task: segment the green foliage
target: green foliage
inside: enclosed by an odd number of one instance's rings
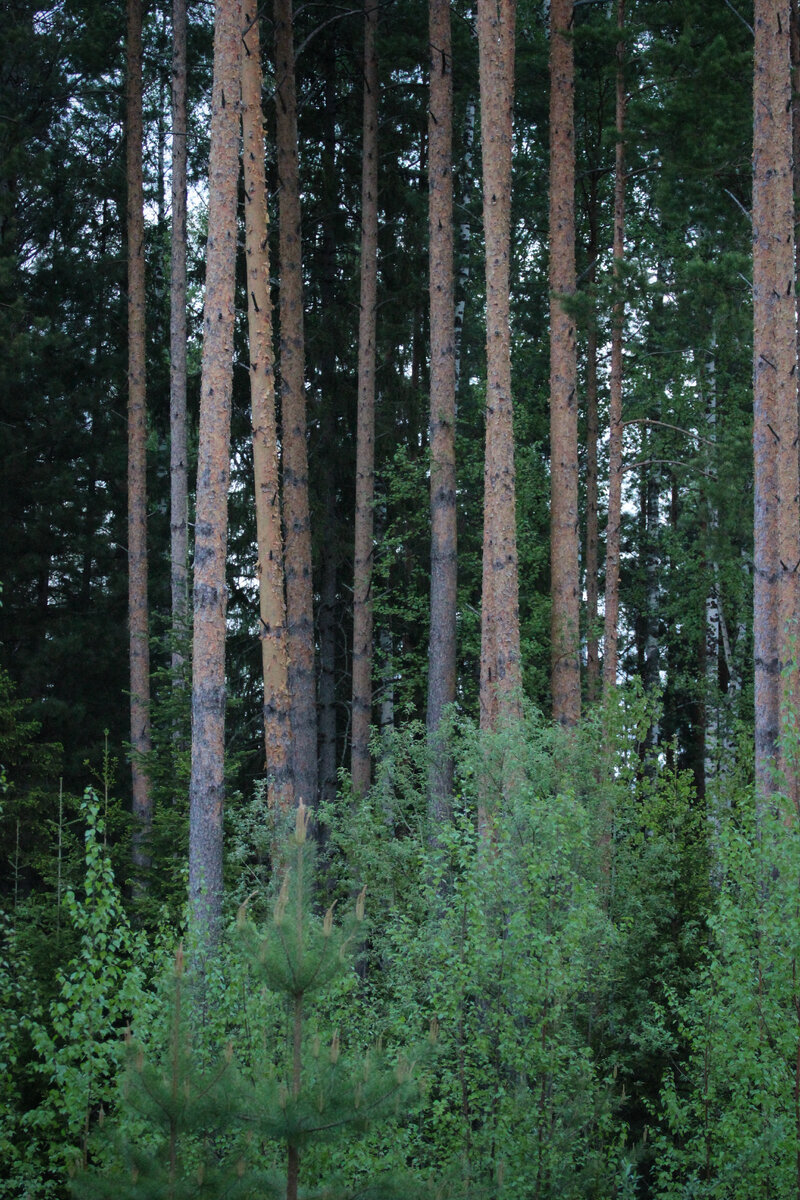
[[[110,1136],[105,1129],[93,1140],[100,1164],[94,1171],[80,1171],[72,1183],[73,1195],[81,1200],[113,1195],[125,1200],[189,1200],[194,1196],[217,1198],[247,1195],[244,1161],[236,1145],[225,1146],[225,1136],[235,1118],[239,1094],[231,1044],[216,1062],[205,1064],[192,1044],[184,986],[184,959],[182,946],[177,953],[169,987],[163,999],[169,1022],[166,1037],[150,1058],[146,1047],[134,1039],[129,1029],[126,1039],[126,1065],[117,1102],[121,1110]]]
[[[220,1055],[220,1039],[204,1031],[209,998],[219,981],[205,979],[202,994],[186,986],[181,948],[153,1030],[146,1027],[141,1004],[137,1010],[138,1036],[126,1036],[126,1065],[115,1101],[117,1114],[90,1143],[97,1166],[76,1176],[72,1192],[81,1199],[112,1194],[131,1199],[144,1197],[295,1195],[301,1154],[315,1149],[304,1194],[328,1198],[354,1196],[411,1196],[419,1190],[394,1172],[373,1186],[351,1156],[345,1167],[318,1149],[403,1112],[420,1088],[415,1071],[419,1054],[385,1051],[379,1046],[359,1055],[354,1041],[335,1030],[322,1044],[325,1005],[319,998],[348,972],[348,949],[363,918],[364,894],[357,899],[353,916],[342,925],[334,924],[332,906],[323,918],[314,916],[309,907],[311,848],[306,837],[308,812],[299,808],[289,867],[277,896],[271,921],[264,930],[255,929],[242,904],[237,925],[238,961],[230,955],[218,964],[236,989],[242,984],[250,996],[239,1013],[231,991],[223,999],[237,1036]],[[279,1170],[280,1157],[288,1161],[288,1170]],[[150,1023],[157,1011],[149,1002]]]
[[[131,929],[103,842],[103,824],[96,795],[88,789],[83,806],[86,825],[84,894],[66,890],[65,909],[77,940],[76,952],[67,964],[56,972],[56,994],[44,1010],[19,1016],[33,1051],[29,1069],[40,1092],[40,1101],[21,1118],[27,1137],[25,1160],[40,1191],[31,1190],[30,1195],[50,1195],[59,1176],[76,1161],[87,1162],[91,1125],[101,1111],[109,1107],[113,1094],[120,1035],[135,1008],[141,1009],[149,963],[148,949],[143,937]]]
[[[287,1160],[285,1195],[295,1196],[301,1161],[312,1151],[307,1187],[316,1178],[319,1196],[358,1194],[370,1182],[350,1152],[350,1171],[341,1166],[341,1142],[346,1135],[349,1151],[355,1136],[388,1119],[397,1121],[419,1092],[418,1062],[421,1052],[404,1049],[388,1051],[379,1038],[367,1052],[359,1053],[360,1029],[345,991],[339,989],[342,1025],[324,1030],[331,1009],[323,997],[352,974],[350,948],[364,919],[366,887],[360,892],[351,915],[342,923],[334,923],[335,902],[320,918],[311,911],[313,847],[308,836],[309,811],[301,804],[297,810],[294,834],[286,850],[284,871],[270,922],[260,931],[249,921],[243,904],[236,924],[239,943],[253,980],[278,996],[286,1010],[285,1034],[251,1055],[246,1075],[249,1087],[244,1100],[244,1120],[254,1138],[282,1147]],[[379,1193],[411,1196],[417,1187],[400,1179],[396,1170],[381,1180]],[[332,1141],[339,1147],[333,1158],[323,1147]]]
[[[778,814],[755,810],[751,789],[734,791],[715,845],[714,875],[719,900],[710,920],[709,945],[696,987],[685,998],[672,997],[672,1009],[689,1052],[681,1069],[666,1072],[661,1099],[662,1132],[656,1152],[658,1195],[666,1200],[688,1196],[745,1199],[768,1196],[783,1200],[797,1195],[797,1157],[800,1140],[797,1107],[800,990],[797,975],[800,938],[797,897],[800,842],[796,825],[788,828]]]
[[[458,781],[453,825],[431,831],[425,815],[426,763],[422,730],[397,736],[375,789],[350,820],[340,809],[323,815],[330,822],[329,851],[348,856],[351,876],[369,878],[371,904],[358,1018],[364,1026],[400,1040],[432,1014],[439,1021],[440,1047],[424,1107],[391,1141],[370,1139],[378,1154],[416,1162],[432,1173],[458,1177],[463,1188],[485,1188],[511,1196],[594,1197],[634,1194],[638,1132],[630,1132],[627,1098],[639,1054],[649,1035],[647,1019],[627,1062],[622,1047],[623,1030],[609,1014],[624,1001],[642,964],[627,958],[641,949],[632,933],[637,903],[642,909],[641,939],[656,937],[662,909],[669,902],[662,924],[691,943],[680,901],[681,887],[690,885],[695,869],[693,823],[666,816],[675,781],[666,778],[659,802],[646,800],[655,784],[643,777],[637,746],[648,720],[640,694],[619,707],[617,733],[600,719],[574,736],[549,727],[534,712],[520,725],[486,737],[462,722],[454,733]],[[613,819],[632,825],[638,807],[643,830],[639,841],[619,834],[615,851],[609,833]],[[658,854],[636,874],[633,863],[648,831]],[[664,882],[651,910],[646,905],[656,859]],[[490,838],[478,836],[475,821],[478,808],[486,809]],[[626,867],[612,884],[612,859]]]

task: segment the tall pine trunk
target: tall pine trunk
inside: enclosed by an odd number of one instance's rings
[[[473,160],[474,154],[476,107],[474,99],[470,98],[467,103],[464,121],[461,156],[459,165],[460,201],[459,205],[461,216],[458,228],[458,254],[459,264],[455,289],[457,294],[454,313],[454,368],[455,388],[457,396],[461,375],[461,348],[467,296],[470,276],[470,253],[472,242],[472,228],[470,219],[471,203],[475,182]]]
[[[613,239],[614,279],[617,289],[612,312],[612,329],[609,416],[609,474],[606,540],[606,567],[603,668],[604,691],[607,695],[616,685],[618,662],[619,591],[622,505],[622,410],[624,301],[621,294],[624,250],[625,186],[624,128],[626,103],[624,73],[624,44],[620,35],[617,48],[616,93],[616,139],[614,185],[614,235]],[[626,0],[617,0],[617,23],[620,34],[624,25]]]
[[[274,812],[287,810],[294,802],[288,658],[277,444],[269,262],[267,198],[266,194],[259,25],[256,9],[244,8],[245,30],[242,70],[242,109],[248,323],[250,354],[250,382],[258,565],[260,630],[264,700],[263,708],[268,806]]]
[[[598,338],[595,309],[592,314],[587,338],[586,361],[586,521],[585,543],[586,627],[587,660],[586,669],[587,701],[591,704],[599,698],[600,667],[598,637],[599,557],[598,478],[598,448],[599,430],[598,407]],[[589,214],[590,231],[588,284],[594,300],[594,291],[598,246],[596,177],[593,173],[590,183]]]
[[[487,366],[480,688],[480,721],[482,729],[494,729],[499,721],[519,714],[521,677],[513,417],[510,350],[510,218],[515,14],[515,0],[479,0],[477,11],[479,50],[487,315]]]
[[[574,295],[576,289],[575,236],[574,62],[572,36],[573,0],[550,0],[550,206],[549,229],[550,263],[550,427],[551,449],[551,683],[554,720],[573,726],[580,717],[580,676],[577,362],[574,318],[564,308],[563,299]]]
[[[186,257],[187,249],[187,31],[186,0],[173,0],[172,135],[170,323],[170,541],[172,634],[173,640],[172,665],[174,681],[180,681],[183,664],[180,648],[185,629],[188,601],[188,497],[187,448],[187,326],[186,303],[187,277]]]
[[[774,789],[771,772],[780,732],[781,668],[788,665],[791,653],[788,638],[796,636],[798,563],[796,319],[794,291],[794,207],[792,165],[792,128],[789,0],[755,0],[753,195],[754,379],[754,617],[756,783],[762,798]],[[793,770],[786,787],[793,805],[798,802]],[[794,694],[796,672],[791,670],[786,682]],[[789,765],[782,754],[784,769]]]
[[[431,816],[438,822],[446,817],[452,788],[452,761],[437,742],[443,709],[455,700],[456,664],[457,532],[456,515],[454,291],[453,264],[453,190],[452,165],[453,91],[449,0],[430,0],[429,13],[430,54],[430,104],[428,126],[429,158],[429,266],[431,363],[430,372],[430,430],[431,576],[429,666],[427,702],[427,727],[432,756],[429,784]]]
[[[297,796],[313,807],[317,801],[317,722],[311,545],[308,486],[301,222],[295,68],[291,0],[274,0],[276,75],[276,128],[279,195],[280,362],[283,481],[283,511],[285,526],[285,564],[294,785]]]
[[[132,760],[133,862],[137,875],[148,862],[146,843],[152,819],[152,804],[150,786],[143,760],[150,750],[150,712],[146,463],[145,265],[142,150],[143,138],[142,96],[142,0],[127,0],[127,78],[126,115],[128,284],[128,580],[130,679],[130,713]]]
[[[190,913],[201,947],[211,947],[219,932],[222,898],[224,779],[226,565],[233,350],[242,25],[240,0],[216,0],[209,180],[209,206],[196,505],[193,601],[192,728],[189,852]]]
[[[361,266],[358,360],[358,385],[354,570],[351,751],[351,769],[354,793],[362,796],[370,787],[371,769],[369,746],[372,699],[373,626],[373,599],[372,590],[373,556],[374,458],[376,328],[377,296],[377,157],[378,69],[376,45],[377,9],[371,0],[365,0]]]
[[[335,444],[338,395],[338,376],[336,362],[335,326],[327,326],[319,357],[320,401],[320,443],[323,448],[321,491],[323,499],[323,532],[321,554],[319,614],[319,791],[322,803],[333,801],[337,788],[337,714],[335,681],[336,649],[337,580],[339,567],[338,526],[336,511],[336,464],[329,448]],[[320,302],[323,313],[333,313],[336,300],[336,237],[334,215],[337,209],[336,113],[336,42],[330,28],[326,33],[324,64],[324,95],[322,121],[323,209],[321,224],[321,247]]]

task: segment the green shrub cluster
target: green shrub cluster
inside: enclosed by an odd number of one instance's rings
[[[82,880],[71,870],[59,897],[60,959],[54,977],[44,981],[37,959],[42,910],[7,906],[0,945],[0,1148],[3,1197],[65,1198],[70,1183],[78,1197],[281,1196],[497,1196],[559,1200],[797,1197],[800,1154],[800,986],[798,982],[800,834],[777,814],[756,811],[750,783],[731,773],[701,805],[688,774],[642,752],[649,715],[641,692],[635,689],[577,733],[550,728],[536,713],[490,737],[456,720],[450,734],[457,772],[452,817],[440,828],[428,822],[426,731],[414,725],[379,742],[380,774],[370,796],[354,807],[347,789],[310,824],[301,807],[273,864],[273,879],[245,899],[238,878],[231,891],[230,931],[213,961],[198,955],[171,920],[146,930],[133,924],[114,878],[99,800],[88,792],[80,815],[85,828]],[[239,822],[231,870],[242,876],[260,801]],[[263,847],[252,847],[255,879]]]

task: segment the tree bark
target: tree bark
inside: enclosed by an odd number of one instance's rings
[[[586,670],[587,700],[592,705],[599,697],[600,667],[598,637],[599,555],[598,482],[598,447],[599,431],[598,408],[598,340],[594,313],[587,336],[586,393],[587,452],[586,457],[586,549],[585,553],[587,666]],[[590,256],[589,287],[593,288],[596,278],[597,239],[594,233]]]
[[[429,0],[430,67],[430,102],[428,126],[430,342],[430,435],[431,571],[429,665],[427,701],[427,728],[432,758],[429,779],[430,816],[438,823],[447,817],[452,789],[452,760],[437,739],[444,708],[456,700],[456,671],[457,525],[456,518],[454,288],[453,261],[453,192],[452,163],[453,93],[450,13],[449,0]]]
[[[137,877],[148,862],[146,843],[152,819],[151,789],[143,760],[151,749],[149,704],[150,700],[146,467],[146,413],[145,274],[142,155],[143,133],[142,100],[142,0],[127,0],[126,113],[128,296],[128,581],[130,677],[130,713],[132,758],[133,864]]]
[[[242,67],[242,109],[250,378],[259,588],[260,631],[264,696],[263,708],[268,806],[273,812],[286,812],[294,803],[287,640],[276,423],[271,303],[269,277],[268,220],[265,174],[260,43],[257,10],[246,5],[243,11],[245,31]]]
[[[614,278],[618,291],[613,305],[609,413],[609,479],[606,539],[606,567],[603,670],[604,692],[607,696],[616,687],[618,663],[619,590],[622,476],[622,391],[623,373],[622,352],[625,311],[621,293],[624,250],[625,179],[624,133],[626,102],[624,72],[624,43],[620,35],[617,45],[616,98],[616,135],[614,189],[614,236],[613,240]],[[621,33],[625,18],[625,0],[617,0],[617,26]]]
[[[376,46],[377,11],[370,0],[365,0],[361,266],[358,368],[358,401],[357,420],[352,693],[351,754],[352,783],[356,796],[363,795],[370,787],[371,767],[369,744],[372,699],[373,611],[372,581],[373,557],[375,375],[377,290],[377,165],[378,68]]]
[[[549,229],[550,257],[550,426],[551,448],[551,683],[554,720],[573,726],[580,718],[579,537],[578,510],[578,431],[577,362],[574,320],[565,309],[562,299],[573,296],[576,290],[574,189],[575,185],[574,72],[572,36],[573,0],[550,0],[550,206]]]
[[[192,751],[191,756],[189,870],[190,914],[201,948],[211,947],[218,936],[222,901],[224,773],[227,506],[230,465],[230,423],[232,384],[241,54],[242,28],[240,0],[216,0],[209,182],[209,208],[196,504],[193,607]]]
[[[454,313],[454,368],[455,388],[457,396],[461,375],[461,350],[466,304],[470,275],[470,252],[472,241],[472,230],[470,220],[471,199],[474,188],[474,176],[473,157],[475,136],[476,103],[471,97],[467,103],[465,115],[463,137],[463,149],[460,165],[460,202],[461,218],[458,229],[458,249],[457,298]]]
[[[286,591],[294,778],[296,795],[313,807],[317,801],[317,724],[311,542],[308,487],[301,221],[292,0],[275,0],[276,110],[277,167],[279,184],[280,374]]]
[[[513,101],[513,55],[515,51],[515,1],[479,0],[477,7],[481,97],[481,137],[483,149],[483,226],[486,242],[486,454],[483,469],[483,544],[480,705],[482,730],[493,730],[500,720],[516,717],[521,709],[522,671],[519,649],[519,590],[517,560],[516,478],[513,457],[513,413],[511,391],[510,268],[511,216],[511,144]]]
[[[510,351],[510,218],[515,12],[514,0],[480,0],[477,7],[483,161],[483,214],[485,237],[487,312],[487,367],[480,687],[480,728],[493,730],[499,721],[520,715],[521,677],[513,417]]]
[[[320,440],[322,463],[323,530],[318,614],[319,630],[319,792],[322,803],[333,801],[337,790],[337,766],[336,645],[337,584],[339,565],[339,542],[336,509],[336,464],[329,448],[335,444],[338,389],[335,328],[328,323],[319,356],[320,402]],[[321,243],[320,302],[322,313],[333,313],[336,302],[336,235],[334,217],[338,205],[336,143],[336,47],[333,32],[328,28],[324,61],[324,95],[322,120],[323,210],[321,225]]]
[[[775,786],[772,771],[780,730],[781,668],[788,668],[792,654],[789,639],[797,635],[798,493],[797,438],[796,321],[794,287],[794,221],[789,0],[755,0],[753,193],[754,403],[754,622],[756,783],[762,800],[771,794]],[[797,802],[796,771],[790,769],[786,787],[793,810]],[[786,679],[790,706],[796,694],[796,669],[790,669]],[[784,769],[790,765],[782,754]]]
[[[181,652],[188,606],[188,485],[187,462],[187,360],[186,355],[187,333],[186,296],[187,282],[186,252],[187,242],[187,33],[186,0],[173,0],[172,133],[170,328],[170,564],[172,628],[172,670],[175,683],[182,682],[183,656]]]

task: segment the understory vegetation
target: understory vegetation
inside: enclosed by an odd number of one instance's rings
[[[440,829],[427,823],[425,730],[411,723],[373,746],[380,766],[371,794],[354,809],[344,778],[338,799],[311,817],[303,805],[291,817],[291,828],[267,827],[260,794],[231,805],[225,937],[215,958],[191,945],[169,893],[123,895],[108,828],[120,820],[113,799],[90,788],[79,803],[53,792],[36,867],[41,887],[20,889],[4,913],[0,967],[3,1197],[138,1197],[298,1195],[340,1196],[661,1197],[789,1197],[798,1194],[800,1032],[798,834],[770,811],[754,811],[752,782],[737,770],[738,753],[701,804],[689,775],[645,748],[652,712],[637,686],[578,731],[555,730],[536,712],[490,736],[455,718],[449,735],[457,769],[453,821]],[[24,709],[8,703],[4,751],[16,735],[16,762],[24,762]],[[4,823],[23,810],[27,796],[10,771],[4,781]],[[44,759],[36,788],[38,811],[48,768]]]

